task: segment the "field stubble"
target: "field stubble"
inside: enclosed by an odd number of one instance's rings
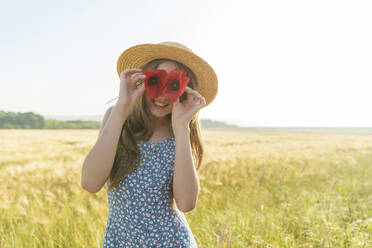
[[[372,247],[372,221],[372,135],[352,134],[276,133],[224,131],[203,131],[205,155],[199,174],[201,185],[197,206],[193,211],[185,213],[199,247]],[[105,188],[96,194],[85,192],[80,186],[80,176],[83,160],[97,138],[97,130],[0,130],[0,182],[2,186],[0,200],[0,247],[101,247],[107,216],[107,202]]]

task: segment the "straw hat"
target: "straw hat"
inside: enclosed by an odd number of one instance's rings
[[[212,102],[216,96],[218,89],[218,81],[216,73],[208,63],[200,57],[195,54],[186,46],[177,42],[167,41],[169,42],[163,42],[156,44],[141,44],[133,46],[124,51],[119,57],[117,63],[117,70],[119,77],[123,70],[135,68],[140,68],[152,60],[161,58],[174,60],[185,65],[195,74],[197,82],[197,86],[196,90],[206,99],[206,106]]]

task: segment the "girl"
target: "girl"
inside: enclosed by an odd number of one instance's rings
[[[212,68],[202,59],[185,46],[175,42],[163,42],[158,44],[144,44],[131,47],[122,53],[118,60],[117,68],[120,79],[120,90],[117,103],[106,111],[102,122],[97,141],[84,160],[82,171],[81,184],[84,189],[92,193],[98,192],[105,184],[107,190],[109,211],[104,239],[102,247],[198,247],[184,214],[195,208],[200,187],[197,171],[202,163],[203,149],[198,118],[198,111],[209,104],[217,95],[217,77]],[[177,98],[174,102],[163,94],[151,99],[143,84],[136,83],[146,78],[144,70],[160,70],[161,68],[169,73],[176,69],[185,69],[189,80],[182,96]]]

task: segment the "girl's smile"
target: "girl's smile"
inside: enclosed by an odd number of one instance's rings
[[[164,96],[160,96],[156,99],[151,99],[146,93],[146,98],[147,104],[151,113],[155,116],[159,118],[162,118],[172,112],[172,109],[173,105],[170,98],[164,98]]]
[[[169,105],[169,103],[157,100],[158,99],[154,100],[156,99],[152,99],[152,101],[154,104],[155,105],[161,108],[163,108]]]

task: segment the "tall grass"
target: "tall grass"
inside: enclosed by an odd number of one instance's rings
[[[267,133],[261,132],[203,131],[203,138],[206,152],[204,162],[199,172],[201,190],[196,208],[192,212],[185,213],[199,247],[372,247],[372,135],[360,134]],[[0,247],[101,247],[107,218],[107,202],[105,188],[94,195],[80,188],[80,176],[83,160],[97,138],[97,130],[0,130]]]

